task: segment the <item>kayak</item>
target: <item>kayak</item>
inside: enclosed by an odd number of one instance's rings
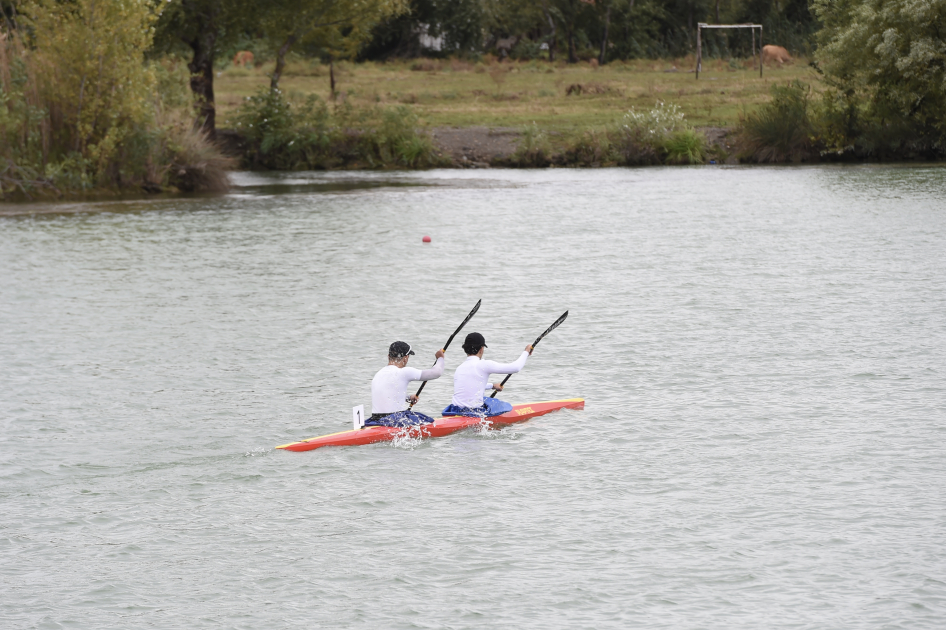
[[[431,423],[404,428],[371,426],[335,433],[297,442],[281,445],[275,448],[292,451],[307,451],[326,446],[353,446],[393,440],[399,436],[422,437],[442,437],[482,423],[482,419],[478,417],[454,416],[444,416],[436,419]],[[493,425],[506,425],[524,421],[562,409],[583,409],[585,400],[581,398],[572,398],[515,405],[511,411],[488,419]]]

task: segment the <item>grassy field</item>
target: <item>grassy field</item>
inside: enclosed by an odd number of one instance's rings
[[[336,65],[337,90],[354,104],[406,104],[413,108],[423,124],[431,127],[456,126],[522,127],[534,123],[550,131],[573,132],[613,122],[631,107],[651,108],[658,100],[679,105],[694,126],[730,127],[736,124],[741,113],[768,100],[770,85],[798,79],[815,84],[816,75],[803,59],[784,67],[766,67],[762,79],[750,60],[705,60],[699,80],[694,79],[692,58],[685,59],[614,62],[597,69],[587,63],[572,65],[534,61],[526,62],[476,63],[454,60],[422,60],[355,64],[342,62]],[[268,85],[273,63],[256,68],[228,67],[220,71],[215,85],[219,127],[227,127],[227,119],[243,98]],[[312,93],[326,99],[329,95],[328,67],[315,61],[297,59],[290,62],[280,86],[291,98]],[[569,87],[577,84],[583,87],[581,95],[566,95]]]

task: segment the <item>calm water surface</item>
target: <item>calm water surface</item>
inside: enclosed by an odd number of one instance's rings
[[[234,193],[224,197],[4,207],[0,220],[0,627],[7,628],[800,628],[944,628],[946,617],[946,168],[850,167],[846,168],[446,171],[400,174],[238,175]],[[479,297],[484,305],[468,327],[486,335],[489,358],[510,360],[566,308],[572,315],[540,347],[503,395],[511,403],[584,396],[586,410],[553,414],[500,431],[468,432],[433,441],[288,453],[273,446],[350,427],[351,406],[370,402],[369,381],[395,338],[413,343],[423,368]],[[461,352],[457,342],[448,352],[448,375],[426,387],[419,409],[432,414],[448,402]]]

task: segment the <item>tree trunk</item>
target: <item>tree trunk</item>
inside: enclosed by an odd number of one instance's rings
[[[573,25],[572,28],[567,29],[566,33],[568,50],[568,63],[577,63],[578,61],[574,29]]]
[[[331,97],[333,101],[336,96],[336,83],[334,73],[333,59],[334,58],[330,57],[330,85]]]
[[[211,140],[215,139],[215,100],[213,87],[215,46],[218,35],[216,20],[220,7],[214,7],[206,13],[198,14],[201,23],[194,38],[186,42],[193,51],[193,57],[188,66],[191,73],[190,86],[196,98],[196,109],[197,115],[194,125],[195,129],[201,129],[206,132]]]
[[[296,34],[291,34],[277,51],[276,64],[271,80],[271,90],[274,91],[278,89],[278,84],[285,67],[285,56],[291,47],[296,42],[297,38]]]
[[[608,41],[611,9],[611,4],[609,3],[606,10],[604,22],[604,28],[599,57],[599,65],[604,65],[606,62],[606,54]]]
[[[720,22],[719,12],[720,4],[720,0],[716,0],[715,7],[715,21],[718,25]]]
[[[551,30],[548,46],[549,56],[549,61],[554,63],[555,59],[556,31],[556,25],[548,10],[547,4],[543,4],[543,11]]]

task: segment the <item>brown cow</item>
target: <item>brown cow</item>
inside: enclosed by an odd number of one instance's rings
[[[246,68],[248,65],[252,65],[254,61],[254,56],[252,52],[248,51],[240,51],[236,53],[233,59],[233,65],[236,66],[241,65]]]
[[[780,66],[785,63],[791,63],[793,60],[787,50],[783,47],[772,45],[766,45],[762,47],[762,57],[763,63],[767,63],[778,62]]]

